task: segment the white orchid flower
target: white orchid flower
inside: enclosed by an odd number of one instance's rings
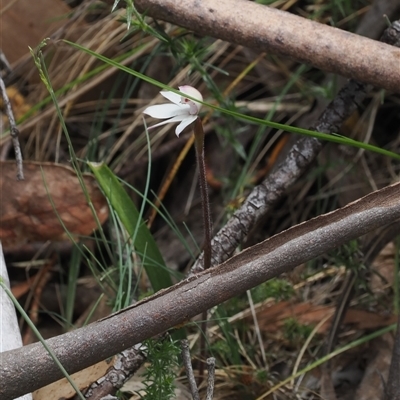
[[[150,127],[151,128],[157,127],[169,123],[180,122],[175,131],[176,135],[179,137],[180,133],[189,125],[197,119],[199,112],[201,108],[201,104],[185,97],[169,91],[161,91],[160,94],[174,104],[165,103],[165,104],[149,106],[142,112],[156,119],[168,119]],[[191,86],[186,85],[179,87],[179,91],[200,101],[203,101],[203,97],[199,91]]]

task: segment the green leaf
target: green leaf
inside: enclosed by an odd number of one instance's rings
[[[88,162],[89,167],[95,176],[106,197],[118,216],[133,241],[134,246],[140,257],[153,289],[155,292],[166,287],[172,286],[172,279],[157,245],[153,237],[139,213],[136,207],[112,171],[104,164]]]
[[[340,135],[336,133],[328,134],[290,126],[254,117],[219,107],[209,103],[195,99],[190,96],[184,96],[190,99],[198,102],[224,114],[259,125],[262,125],[292,133],[301,134],[301,135],[314,137],[318,139],[354,147],[363,149],[396,159],[400,159],[400,155],[381,148],[351,139]],[[181,95],[181,92],[141,73],[124,66],[117,62],[80,45],[64,39],[64,42],[95,57],[100,60],[132,75],[162,89]]]

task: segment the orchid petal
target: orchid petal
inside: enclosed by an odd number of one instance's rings
[[[173,103],[177,105],[180,105],[181,101],[181,96],[173,92],[165,91],[161,91],[160,94]]]
[[[175,131],[176,134],[179,138],[180,133],[189,125],[197,119],[197,115],[191,115],[182,120],[182,121],[177,127]]]
[[[146,108],[143,113],[158,119],[164,119],[166,120],[149,127],[149,129],[175,122],[180,122],[175,131],[178,137],[185,128],[196,120],[201,107],[201,104],[196,101],[188,99],[185,95],[188,95],[200,101],[204,100],[201,94],[196,88],[187,85],[179,87],[179,89],[182,95],[167,91],[160,91],[161,95],[174,104],[168,104],[154,105]]]
[[[190,115],[194,115],[199,113],[202,106],[203,105],[193,100],[189,99],[182,95],[181,99],[181,103],[190,105]],[[200,92],[196,89],[188,85],[184,85],[186,86],[180,86],[179,89],[182,93],[190,96],[201,101],[203,101],[203,97]]]
[[[183,85],[185,86],[180,86],[179,89],[182,93],[190,96],[200,101],[203,101],[203,97],[199,91],[193,87],[188,85]]]
[[[147,107],[143,112],[143,113],[148,115],[154,118],[162,119],[169,118],[179,115],[188,115],[190,107],[188,105],[182,106],[184,105],[168,104],[164,104],[160,105],[155,105]]]
[[[149,127],[149,129],[152,128],[160,126],[171,123],[184,121],[185,119],[190,118],[186,115],[182,115],[180,116],[176,116],[167,120],[163,121]]]

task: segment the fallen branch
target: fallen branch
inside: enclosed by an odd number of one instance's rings
[[[135,7],[148,16],[170,22],[200,34],[224,40],[251,48],[261,52],[270,52],[288,56],[299,62],[312,65],[322,70],[332,72],[386,89],[400,93],[400,50],[370,39],[282,11],[246,0],[184,0],[135,0]]]
[[[366,196],[342,208],[293,227],[246,250],[222,264],[185,280],[113,315],[85,327],[48,340],[47,342],[69,373],[76,372],[151,337],[186,321],[198,314],[223,302],[326,252],[381,226],[391,223],[400,218],[400,183],[396,183]],[[1,353],[0,361],[0,399],[9,400],[48,384],[63,376],[40,343]]]

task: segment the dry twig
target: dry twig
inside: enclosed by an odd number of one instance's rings
[[[207,359],[207,368],[208,372],[207,387],[206,400],[212,400],[213,398],[215,382],[215,361],[216,361],[214,357],[211,357]]]
[[[181,347],[182,351],[181,353],[182,359],[185,369],[188,380],[190,391],[192,395],[193,400],[200,400],[200,398],[196,382],[193,371],[191,358],[190,355],[190,351],[189,344],[188,340],[185,339],[181,341]]]
[[[17,180],[24,180],[22,155],[20,146],[18,138],[19,134],[19,130],[17,129],[15,120],[10,101],[7,94],[5,85],[3,80],[0,75],[0,89],[3,100],[4,106],[10,125],[10,133],[14,149],[16,162],[17,166]]]

